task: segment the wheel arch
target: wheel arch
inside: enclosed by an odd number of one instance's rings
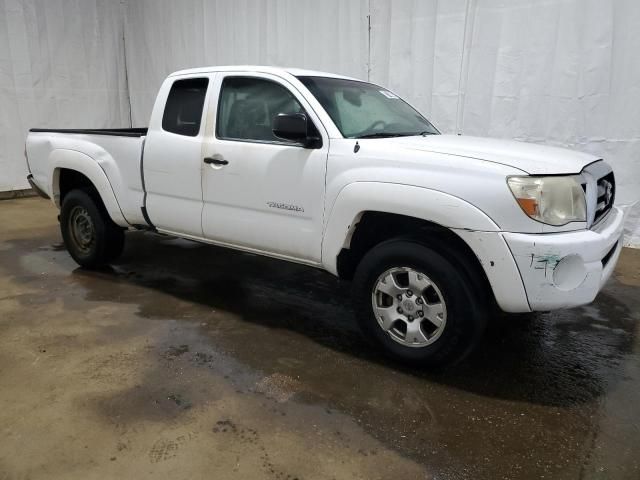
[[[447,254],[477,283],[477,287],[487,290],[492,299],[493,291],[482,263],[470,244],[457,234],[455,230],[499,231],[497,225],[480,209],[457,197],[438,191],[415,186],[373,182],[359,182],[346,186],[339,194],[331,210],[323,238],[323,263],[326,269],[341,278],[350,279],[365,253],[378,244],[396,237],[419,239],[433,248]]]
[[[371,212],[387,215],[391,218],[409,218],[449,230],[499,231],[498,226],[481,210],[469,203],[455,196],[436,190],[408,185],[378,182],[355,182],[344,187],[336,197],[326,221],[322,244],[322,261],[325,268],[332,273],[337,274],[337,259],[342,250],[350,248],[350,243],[363,217]]]
[[[398,239],[412,240],[425,245],[440,253],[460,269],[474,285],[477,290],[487,294],[490,303],[494,303],[493,292],[491,285],[481,262],[470,246],[453,230],[433,222],[414,217],[377,211],[367,211],[362,213],[355,227],[348,246],[342,248],[336,259],[336,266],[338,277],[351,280],[358,265],[367,252],[376,246],[389,240]]]
[[[53,168],[52,183],[51,187],[52,199],[58,208],[60,209],[64,195],[74,188],[92,188],[113,222],[124,227],[129,226],[122,212],[106,174],[93,158],[81,152],[65,149],[56,149],[50,153],[50,162]]]

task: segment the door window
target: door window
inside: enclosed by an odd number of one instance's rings
[[[274,136],[272,129],[273,119],[279,114],[304,113],[304,109],[288,89],[277,83],[264,79],[248,77],[228,77],[223,80],[218,109],[218,113],[216,125],[216,134],[218,138],[224,139],[286,143],[291,143]]]
[[[199,132],[208,82],[208,78],[190,78],[175,81],[170,90],[166,103],[162,121],[162,128],[166,131],[187,136],[197,136]]]

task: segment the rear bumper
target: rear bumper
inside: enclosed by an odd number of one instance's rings
[[[44,191],[34,182],[32,173],[27,176],[27,180],[33,190],[40,196],[46,199],[50,199],[49,195]]]
[[[607,281],[615,267],[622,247],[622,239],[625,214],[621,208],[614,207],[606,218],[598,225],[590,230],[552,234],[534,234],[502,233],[517,265],[531,311],[543,311],[578,306],[592,302]]]

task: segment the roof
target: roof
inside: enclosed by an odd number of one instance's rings
[[[187,69],[174,72],[169,75],[170,77],[177,76],[217,72],[231,71],[242,72],[254,72],[269,73],[280,76],[292,75],[295,76],[317,76],[355,80],[360,80],[355,78],[331,73],[295,68],[290,68],[267,66],[245,65],[232,65],[228,66],[213,66]]]

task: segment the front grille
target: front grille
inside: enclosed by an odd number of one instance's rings
[[[611,172],[597,180],[597,199],[595,211],[594,224],[599,222],[610,211],[613,206],[615,198],[615,181],[613,172]]]

